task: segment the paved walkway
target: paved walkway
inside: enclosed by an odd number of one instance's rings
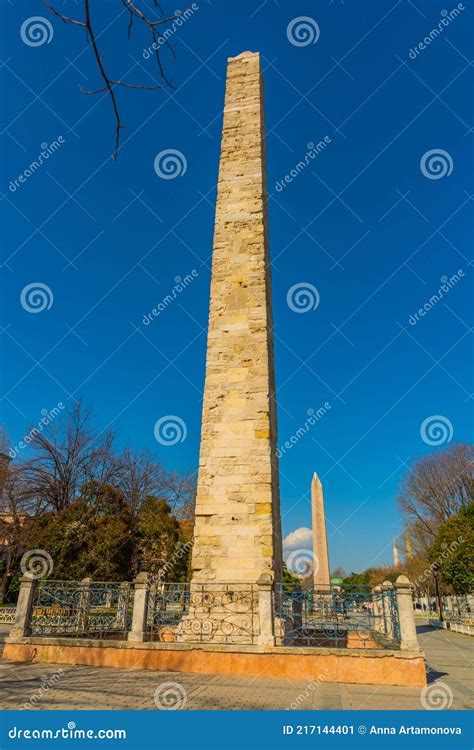
[[[161,706],[175,705],[187,709],[418,709],[423,707],[420,688],[410,688],[316,683],[265,678],[251,678],[103,668],[38,664],[21,664],[0,659],[0,709],[22,708],[26,705],[42,709],[157,709],[157,703]],[[474,639],[447,631],[439,631],[420,626],[419,637],[427,658],[429,686],[422,699],[431,706],[458,709],[473,708],[473,679]]]

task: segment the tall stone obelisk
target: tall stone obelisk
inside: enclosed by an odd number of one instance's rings
[[[328,554],[327,538],[323,491],[322,485],[318,476],[314,472],[311,485],[312,517],[313,547],[313,551],[315,559],[314,564],[314,588],[324,590],[330,585],[330,574]]]
[[[276,580],[281,580],[282,552],[278,468],[276,453],[276,422],[274,364],[268,230],[263,95],[263,86],[259,54],[245,52],[228,61],[213,250],[211,292],[199,469],[192,560],[192,583],[256,583],[262,573],[268,573]]]

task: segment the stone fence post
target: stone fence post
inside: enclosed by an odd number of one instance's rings
[[[383,632],[383,621],[384,612],[383,614],[382,595],[382,587],[379,585],[373,589],[372,596],[374,627],[373,629],[377,632]]]
[[[259,626],[258,644],[265,646],[275,646],[274,618],[273,603],[273,581],[272,576],[268,573],[262,573],[258,580],[258,604]]]
[[[401,574],[397,579],[395,583],[400,632],[400,648],[403,650],[411,650],[420,651],[417,637],[412,594],[412,587],[408,578]]]
[[[393,589],[393,584],[389,581],[384,581],[381,586],[382,592],[383,632],[388,638],[393,637],[393,626],[391,605],[389,592]]]
[[[132,628],[128,635],[128,641],[142,642],[146,640],[147,619],[149,594],[149,575],[145,572],[141,572],[136,576],[135,583],[132,622]]]
[[[13,627],[10,632],[10,637],[24,637],[29,635],[31,631],[31,617],[33,609],[34,599],[38,584],[38,580],[28,576],[23,576],[20,580],[20,588],[16,608],[15,619]]]

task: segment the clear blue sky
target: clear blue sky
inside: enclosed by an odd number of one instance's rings
[[[270,225],[278,396],[279,446],[305,424],[308,411],[329,402],[332,409],[281,458],[281,498],[284,533],[310,525],[309,482],[316,470],[324,483],[332,564],[354,569],[391,560],[391,538],[402,529],[394,498],[408,462],[434,449],[420,437],[420,425],[437,414],[452,424],[451,444],[472,438],[472,343],[470,337],[472,298],[472,157],[472,3],[423,48],[409,54],[440,22],[442,10],[458,6],[435,1],[319,2],[203,2],[172,38],[177,60],[166,59],[174,91],[118,91],[124,128],[119,161],[110,161],[114,127],[109,98],[80,94],[78,84],[93,89],[102,86],[90,51],[84,51],[83,31],[51,16],[40,1],[2,2],[2,60],[0,75],[4,106],[1,114],[3,267],[2,403],[2,418],[15,444],[46,410],[81,394],[92,405],[100,428],[115,427],[122,443],[148,449],[170,467],[195,470],[198,460],[212,238],[226,59],[246,49],[261,51],[265,71]],[[91,0],[104,60],[112,76],[151,86],[157,70],[142,54],[150,39],[137,24],[130,44],[119,0]],[[154,423],[164,415],[177,415],[187,424],[187,439],[173,446],[161,446],[154,438]],[[55,295],[52,307],[38,314],[28,313],[20,303],[22,289],[35,281],[47,285]],[[154,172],[154,156],[166,149],[178,149],[187,159],[186,174],[167,181]],[[301,283],[314,285],[321,299],[316,310],[297,315],[286,303],[289,287]],[[50,42],[33,47],[23,42],[19,30],[27,17],[46,16],[54,29]],[[287,24],[301,15],[314,19],[320,32],[318,42],[299,47],[288,40]],[[174,289],[176,275],[184,277],[195,268],[199,275],[147,328],[142,318]],[[307,145],[327,136],[331,143],[281,192],[274,188],[307,153]],[[41,143],[65,140],[47,162],[14,191],[8,187],[40,153]],[[448,174],[437,180],[424,176],[419,161],[431,149],[441,149]],[[459,268],[465,275],[413,326],[408,320]],[[56,4],[66,13],[78,17],[82,3],[70,1]]]

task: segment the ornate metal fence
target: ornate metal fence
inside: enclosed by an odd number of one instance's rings
[[[373,592],[368,587],[356,586],[292,589],[285,584],[277,584],[275,588],[275,608],[277,617],[280,621],[280,627],[276,629],[276,645],[363,648],[394,647],[400,640],[398,613],[394,589]]]
[[[172,641],[221,644],[230,643],[252,644],[256,642],[258,631],[258,586],[253,584],[150,583],[147,618],[147,640],[174,642]]]
[[[43,580],[38,582],[31,615],[30,628],[33,635],[49,635],[90,638],[126,638],[131,625],[133,606],[133,594],[132,583],[100,582],[72,582]]]
[[[15,606],[0,606],[0,624],[13,624],[15,620],[16,608]]]
[[[40,580],[22,583],[15,627],[16,634],[82,638],[212,644],[257,644],[295,647],[398,648],[401,638],[399,608],[401,599],[400,586],[405,590],[405,582],[397,583],[398,589],[387,583],[373,590],[362,586],[340,586],[294,588],[282,583],[272,585],[271,580],[257,583],[166,583],[155,580],[142,573],[137,578],[135,584],[113,582]],[[413,619],[412,607],[410,599],[406,605]],[[407,642],[413,643],[413,634],[409,633]]]

